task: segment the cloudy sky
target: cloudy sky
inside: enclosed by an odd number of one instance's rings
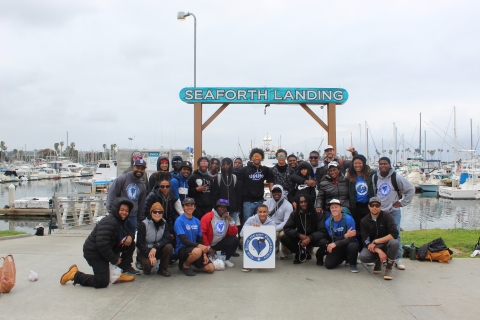
[[[457,108],[457,131],[461,145],[470,148],[470,118],[473,118],[474,147],[478,139],[480,88],[480,1],[288,1],[278,0],[208,1],[76,1],[54,0],[15,1],[3,0],[0,4],[0,137],[10,150],[26,146],[27,150],[53,147],[54,142],[65,141],[67,134],[80,150],[100,150],[103,143],[129,147],[129,137],[135,137],[131,146],[139,148],[183,148],[193,145],[193,106],[179,100],[179,90],[193,85],[193,17],[177,22],[177,11],[191,11],[197,16],[197,86],[226,87],[343,87],[349,92],[349,101],[337,109],[337,150],[341,150],[349,146],[351,137],[358,150],[365,152],[365,120],[370,128],[369,150],[373,156],[374,143],[380,151],[383,137],[384,149],[393,149],[393,123],[397,125],[399,136],[404,135],[406,147],[418,148],[419,113],[422,112],[422,129],[427,131],[427,149],[449,149],[453,144],[453,105]],[[307,152],[326,145],[327,135],[302,108],[295,105],[269,107],[265,116],[263,105],[230,105],[204,132],[204,148],[208,153],[229,156],[240,154],[238,143],[246,154],[252,141],[258,144],[267,133],[276,145],[280,139],[287,151]],[[204,106],[204,118],[214,112],[219,105]],[[312,105],[313,110],[326,121],[326,111]]]

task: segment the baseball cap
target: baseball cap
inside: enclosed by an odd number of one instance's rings
[[[336,161],[332,161],[328,164],[328,168],[330,168],[332,166],[339,167],[339,163]]]
[[[187,167],[191,169],[192,171],[192,165],[190,161],[182,161],[180,165],[180,168],[185,167]]]
[[[142,159],[137,159],[134,164],[134,166],[140,166],[147,167],[146,161]]]
[[[272,189],[272,192],[277,191],[283,192],[282,191],[282,189],[280,187],[276,186],[275,185]]]
[[[220,199],[216,202],[216,206],[225,206],[229,207],[229,200],[227,199]]]
[[[379,198],[377,197],[373,197],[369,200],[369,204],[375,202],[379,203],[380,205],[381,203],[381,202]]]
[[[333,199],[329,202],[330,206],[332,204],[339,204],[341,207],[341,204],[339,200],[337,199]]]
[[[187,204],[195,204],[195,200],[193,198],[187,197],[183,200],[182,204],[184,205]]]
[[[327,145],[324,150],[325,151],[329,149],[333,149],[335,148],[331,145]]]

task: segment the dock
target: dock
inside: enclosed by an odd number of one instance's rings
[[[0,215],[11,216],[19,216],[17,217],[24,216],[48,216],[52,213],[52,209],[26,209],[10,208],[8,209],[0,209]]]

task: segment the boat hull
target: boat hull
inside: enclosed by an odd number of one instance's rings
[[[442,197],[450,199],[462,199],[466,200],[468,199],[472,200],[476,199],[480,199],[480,189],[463,189],[455,187],[440,187],[438,190],[439,196]]]

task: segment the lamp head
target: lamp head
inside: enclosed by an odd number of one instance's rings
[[[179,11],[177,14],[177,20],[184,21],[186,17],[190,15],[188,12],[186,13],[182,11]]]

